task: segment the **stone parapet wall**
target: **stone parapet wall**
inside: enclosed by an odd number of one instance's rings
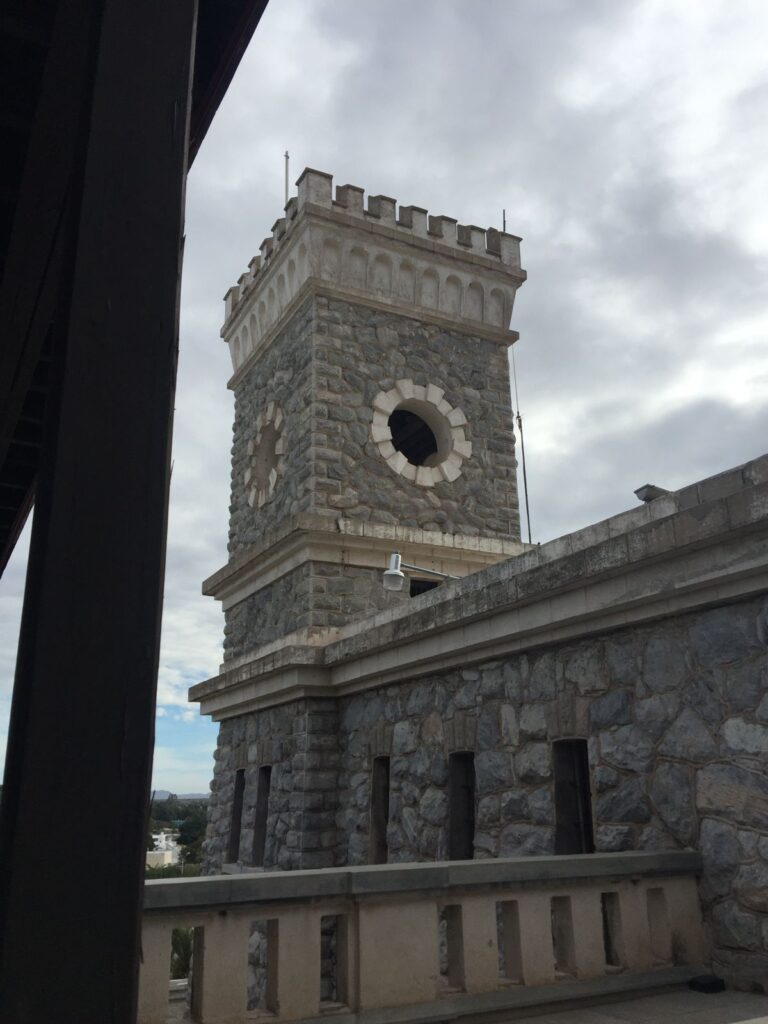
[[[448,756],[455,749],[474,750],[477,792],[475,856],[481,858],[553,853],[554,823],[552,741],[562,738],[588,738],[596,850],[699,849],[705,865],[701,888],[718,970],[742,986],[768,968],[768,806],[768,598],[758,598],[656,623],[432,676],[339,700],[337,719],[329,709],[316,718],[312,763],[329,789],[309,798],[327,813],[336,793],[337,810],[323,816],[324,842],[331,843],[331,816],[337,831],[334,843],[320,858],[338,865],[367,863],[372,755],[386,752],[391,758],[389,859],[394,862],[441,860],[447,858]],[[221,732],[274,729],[278,713],[285,728],[296,719],[298,704],[224,722]],[[296,822],[276,842],[274,863],[289,864],[300,858],[285,844]],[[315,851],[306,850],[301,863],[316,863]],[[212,803],[226,806],[226,785]],[[223,780],[229,769],[218,763]]]
[[[477,789],[475,857],[490,857],[553,853],[554,845],[553,739],[588,737],[597,851],[698,848],[704,860],[702,891],[719,969],[743,985],[756,976],[768,977],[768,783],[768,599],[759,599],[502,661],[495,661],[341,701],[342,745],[339,818],[342,863],[366,863],[368,844],[369,751],[372,731],[385,721],[391,731],[390,859],[397,862],[444,859],[447,855],[448,823],[447,758],[451,748],[474,750]]]

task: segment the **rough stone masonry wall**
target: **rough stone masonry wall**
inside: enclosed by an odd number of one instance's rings
[[[554,819],[551,742],[558,737],[589,738],[596,847],[601,851],[692,847],[702,851],[705,868],[701,888],[719,971],[743,988],[768,975],[768,601],[763,598],[434,676],[335,701],[300,701],[222,723],[212,793],[205,870],[219,871],[227,848],[235,768],[249,764],[241,847],[241,862],[249,864],[257,766],[265,748],[274,766],[266,867],[294,868],[366,863],[368,857],[371,753],[391,754],[389,857],[394,862],[441,860],[447,855],[447,757],[452,749],[474,749],[477,789],[475,856],[484,857],[553,853]]]
[[[312,505],[311,475],[311,424],[309,414],[312,391],[312,334],[314,313],[312,299],[307,299],[266,351],[247,371],[235,388],[235,416],[233,430],[229,549],[230,559],[280,525],[289,516],[308,511]],[[266,409],[271,400],[280,406],[285,417],[283,432],[286,450],[283,474],[277,483],[274,495],[260,508],[252,508],[248,503],[244,475],[249,463],[246,445],[255,437],[257,416]]]
[[[313,413],[315,464],[315,507],[342,511],[347,518],[461,534],[520,538],[507,349],[502,345],[392,313],[320,296],[316,300],[316,318],[313,346],[316,402]],[[379,392],[391,389],[399,378],[411,378],[418,386],[432,383],[443,389],[450,405],[461,408],[469,421],[465,431],[472,444],[472,456],[463,461],[461,477],[426,489],[393,473],[371,439],[373,400]]]
[[[743,987],[768,978],[768,600],[762,599],[679,618],[366,693],[342,701],[338,863],[363,864],[368,857],[371,749],[391,753],[389,856],[395,862],[444,859],[447,852],[447,756],[451,749],[474,749],[477,793],[475,856],[486,857],[552,853],[555,840],[551,741],[567,737],[589,737],[596,847],[600,851],[694,847],[702,851],[705,867],[701,888],[719,971]]]
[[[289,869],[330,867],[336,864],[339,755],[337,705],[335,700],[312,699],[296,701],[261,712],[224,721],[221,725],[216,750],[203,861],[203,874],[219,873],[227,859],[236,771],[246,769],[239,862],[251,866],[259,767],[264,764],[272,765],[272,770],[264,863],[264,869]]]
[[[400,592],[387,591],[382,587],[382,571],[332,563],[306,562],[227,610],[225,614],[224,661],[236,658],[258,646],[305,627],[341,627],[354,618],[360,618],[410,600],[407,589]]]

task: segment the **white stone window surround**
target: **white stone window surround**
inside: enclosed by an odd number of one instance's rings
[[[281,407],[271,400],[264,410],[258,414],[255,424],[256,434],[247,444],[248,465],[244,473],[244,482],[247,492],[247,498],[249,506],[260,508],[273,496],[278,479],[284,473],[285,449],[285,440],[283,436],[285,418]]]
[[[452,482],[460,476],[464,459],[472,455],[472,445],[466,436],[467,419],[462,410],[451,406],[444,397],[444,390],[431,382],[424,386],[415,384],[409,377],[397,380],[394,388],[379,392],[374,400],[371,436],[379,451],[392,471],[419,486],[432,487],[441,482]],[[420,416],[431,429],[437,442],[437,452],[432,465],[413,465],[402,452],[395,450],[389,418],[396,409],[404,409]]]

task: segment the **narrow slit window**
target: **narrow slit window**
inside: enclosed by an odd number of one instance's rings
[[[263,765],[259,768],[258,777],[253,839],[253,858],[252,862],[254,866],[263,866],[265,855],[272,770],[272,765]]]
[[[555,800],[555,854],[593,853],[594,848],[588,748],[586,739],[557,740],[553,745]]]
[[[370,864],[386,863],[388,859],[387,829],[389,820],[390,773],[390,759],[387,755],[374,758],[371,781],[370,843],[369,854]]]
[[[235,773],[235,782],[233,799],[228,852],[228,863],[236,863],[239,858],[244,791],[245,787],[245,769],[238,769]]]
[[[448,792],[449,816],[448,857],[452,860],[467,860],[474,858],[475,804],[475,777],[474,754],[470,752],[458,752],[450,755]]]

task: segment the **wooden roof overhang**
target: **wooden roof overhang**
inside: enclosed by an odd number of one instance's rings
[[[95,62],[92,25],[97,24],[102,0],[85,4],[71,0],[5,0],[0,18],[0,222],[0,574],[4,570],[33,502],[43,434],[46,404],[51,400],[51,364],[55,342],[55,311],[66,283],[69,264],[66,222],[77,202],[81,179],[80,155],[88,130],[89,88]],[[269,0],[199,0],[188,158],[192,162]]]

